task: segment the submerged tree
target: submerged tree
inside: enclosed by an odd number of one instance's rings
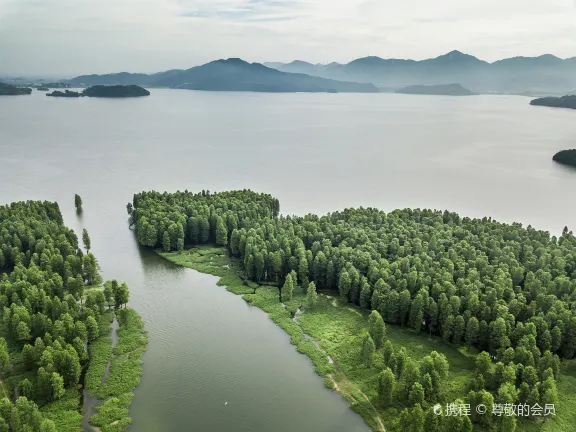
[[[81,197],[77,194],[75,194],[75,206],[77,211],[81,211],[82,209],[82,205],[83,203]]]

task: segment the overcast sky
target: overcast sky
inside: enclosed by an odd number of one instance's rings
[[[422,59],[434,57],[456,49],[489,61],[518,55],[531,56],[549,53],[565,58],[576,56],[576,0],[0,0],[0,74],[45,75],[71,76],[85,73],[128,72],[153,72],[176,68],[187,68],[219,58],[240,57],[249,61],[290,61],[297,59],[313,62],[344,62],[370,55],[385,57]]]

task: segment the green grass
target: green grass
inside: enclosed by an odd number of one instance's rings
[[[108,344],[108,351],[102,348],[95,352],[102,358],[95,368],[102,373],[95,372],[93,382],[96,383],[96,378],[102,379],[109,358],[111,361],[110,374],[103,384],[98,383],[96,394],[103,402],[96,407],[96,413],[90,418],[90,423],[98,427],[104,432],[121,432],[126,430],[132,421],[129,415],[129,409],[133,396],[133,390],[139,385],[142,372],[141,356],[145,352],[148,340],[143,321],[136,311],[132,309],[121,309],[116,312],[119,325],[118,334],[118,344],[112,349]]]
[[[108,399],[102,404],[96,407],[97,413],[92,416],[90,420],[91,424],[100,428],[102,432],[123,432],[128,428],[132,421],[132,420],[129,416],[129,409],[133,396],[133,392],[127,392],[116,397],[112,397]]]
[[[100,322],[100,337],[90,343],[88,347],[89,355],[89,365],[85,377],[84,386],[91,396],[95,396],[102,383],[102,380],[105,374],[106,368],[112,353],[110,331],[110,324],[113,320],[114,315],[113,311],[106,311]]]
[[[82,420],[82,416],[80,413],[80,399],[81,387],[79,386],[73,389],[68,389],[62,398],[56,401],[44,405],[41,409],[44,418],[47,418],[55,422],[56,428],[59,432],[82,432],[81,424]]]

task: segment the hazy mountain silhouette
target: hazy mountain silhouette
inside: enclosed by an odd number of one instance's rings
[[[124,73],[100,75],[85,75],[74,78],[68,82],[74,85],[124,85],[133,84],[152,87],[162,87],[218,91],[248,91],[271,92],[374,92],[379,91],[374,85],[367,83],[346,82],[303,74],[285,72],[256,63],[248,63],[238,58],[233,58],[225,60],[218,60],[186,70],[173,70],[149,75]]]
[[[412,85],[442,85],[456,82],[476,92],[507,92],[516,93],[529,91],[562,93],[576,89],[576,58],[562,59],[548,54],[537,57],[517,57],[500,60],[490,63],[459,51],[453,51],[439,57],[419,61],[403,59],[385,59],[373,56],[356,59],[346,64],[333,63],[325,65],[317,65],[300,61],[283,64],[276,63],[264,64],[279,70],[295,73],[303,73],[326,78],[359,82],[369,82],[381,87],[397,89]]]

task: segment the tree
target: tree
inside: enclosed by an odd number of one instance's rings
[[[316,306],[317,302],[317,298],[316,285],[312,282],[310,282],[307,291],[307,304],[308,308],[313,308]]]
[[[28,369],[32,369],[35,366],[37,358],[35,349],[29,344],[25,344],[22,350],[22,360],[23,358],[25,364]]]
[[[423,386],[419,382],[415,382],[412,386],[412,387],[409,394],[409,404],[412,405],[421,404],[424,402],[425,398],[425,392]]]
[[[491,369],[491,360],[490,355],[484,351],[477,355],[475,362],[476,368],[476,373],[484,376],[484,377],[488,376]]]
[[[366,366],[371,367],[373,363],[373,358],[375,350],[375,345],[370,335],[366,335],[363,341],[363,344],[361,352],[361,357],[362,361]]]
[[[91,247],[91,241],[88,233],[86,229],[84,228],[82,232],[82,239],[85,250],[86,248],[86,253],[88,254]]]
[[[376,349],[380,348],[384,345],[386,333],[385,325],[381,315],[375,310],[370,313],[369,319],[369,332],[371,337],[374,342]]]
[[[18,383],[18,391],[19,395],[27,398],[28,399],[32,399],[33,395],[33,386],[31,382],[26,378],[24,379]]]
[[[469,347],[474,346],[478,342],[479,328],[479,320],[475,317],[470,317],[467,324],[466,329],[466,333],[465,338],[466,342]]]
[[[396,384],[396,379],[393,372],[390,368],[386,368],[384,371],[379,374],[378,379],[378,394],[379,402],[380,406],[385,407],[389,405],[392,401],[392,397]]]
[[[288,274],[285,280],[285,282],[283,286],[281,291],[282,297],[282,301],[285,302],[291,300],[293,295],[294,286],[291,274]]]
[[[463,318],[461,315],[457,315],[454,321],[453,343],[456,344],[460,344],[465,330],[465,323]]]
[[[126,283],[118,284],[112,286],[114,290],[113,294],[115,302],[115,308],[118,309],[123,305],[125,306],[128,303],[130,294],[129,289]]]
[[[0,372],[2,375],[9,371],[11,367],[11,363],[8,348],[6,341],[3,337],[0,337]]]
[[[516,418],[513,416],[504,415],[502,418],[501,428],[501,432],[515,432],[517,429]]]
[[[53,372],[51,376],[51,380],[50,382],[52,390],[52,400],[57,400],[59,399],[65,394],[64,383],[62,376],[55,372]]]
[[[83,203],[81,197],[77,194],[75,194],[75,206],[77,211],[81,211],[82,209],[82,205]]]
[[[163,249],[165,252],[169,252],[171,249],[171,241],[170,236],[168,231],[164,231],[162,238],[163,239],[162,242]]]
[[[98,338],[99,336],[99,327],[94,317],[90,316],[88,316],[86,320],[86,327],[88,335],[88,341],[92,341]]]
[[[228,229],[222,217],[218,217],[217,219],[216,230],[216,243],[217,245],[226,246],[228,243]]]

